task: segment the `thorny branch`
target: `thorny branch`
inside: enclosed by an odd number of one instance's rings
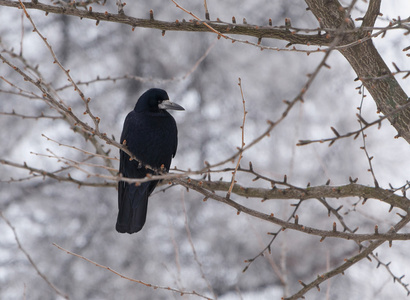
[[[155,290],[156,289],[166,290],[178,293],[182,296],[183,295],[192,295],[197,296],[201,298],[211,300],[211,298],[202,295],[194,291],[185,291],[170,287],[164,286],[155,285],[150,283],[147,283],[141,280],[134,279],[130,277],[124,275],[119,272],[118,272],[107,266],[98,263],[81,255],[72,252],[60,246],[55,243],[53,243],[54,246],[60,250],[61,250],[69,254],[79,258],[100,268],[105,269],[109,271],[122,278],[135,283],[141,284],[147,287],[149,287]]]
[[[410,291],[408,287],[409,285],[403,282],[403,276],[399,277],[395,275],[392,271],[389,266],[390,263],[383,263],[379,258],[377,254],[372,253],[367,257],[366,258],[371,261],[371,257],[377,261],[377,268],[381,265],[384,267],[391,276],[395,282],[397,281],[398,283],[402,285],[405,290],[406,290],[408,295],[410,294]],[[324,198],[318,198],[318,199],[329,211],[329,215],[332,214],[336,217],[342,226],[344,230],[353,233],[357,231],[357,228],[353,230],[352,229],[348,227],[340,213],[339,214],[340,209],[336,209],[330,206]],[[359,247],[360,252],[365,246],[360,242],[356,241],[356,243]],[[378,232],[378,227],[376,224],[375,228],[375,232]],[[363,198],[366,200],[363,200],[362,204],[365,204],[367,198]],[[391,247],[391,241],[389,241],[390,245]]]
[[[253,36],[259,38],[275,38],[284,39],[294,44],[328,45],[329,41],[325,36],[318,35],[298,34],[285,29],[285,26],[275,28],[272,26],[261,26],[242,24],[230,24],[219,21],[200,21],[198,17],[193,21],[188,22],[184,20],[180,21],[171,22],[155,20],[152,13],[152,18],[146,19],[141,19],[128,16],[123,13],[114,14],[107,12],[97,12],[90,10],[81,10],[71,6],[62,6],[48,5],[40,3],[24,2],[24,6],[28,9],[34,9],[44,11],[48,13],[62,14],[74,16],[86,19],[96,20],[97,22],[104,21],[120,23],[129,25],[133,28],[139,27],[160,29],[162,31],[192,31],[213,32],[219,35],[232,34]],[[0,0],[0,6],[20,7],[20,3],[16,1]],[[315,28],[312,32],[318,32]],[[295,28],[294,30],[302,31]]]
[[[235,177],[237,172],[240,165],[241,160],[243,156],[242,154],[245,144],[245,123],[247,111],[246,110],[244,97],[242,87],[241,80],[239,77],[239,79],[238,86],[239,84],[242,99],[243,107],[243,119],[241,127],[241,145],[238,149],[239,155],[235,169],[232,173],[232,177],[230,186],[228,191],[225,198],[229,199],[234,185],[236,182]]]
[[[49,13],[69,15],[87,19],[95,20],[98,26],[99,21],[115,22],[130,25],[133,30],[137,27],[158,29],[165,33],[166,31],[213,32],[233,42],[240,42],[258,47],[262,50],[291,51],[297,51],[310,53],[324,50],[269,47],[261,45],[261,39],[277,39],[284,40],[289,42],[289,46],[294,44],[324,46],[330,45],[333,41],[333,37],[326,35],[322,35],[320,31],[331,32],[337,32],[339,29],[329,28],[300,28],[294,27],[290,24],[278,26],[272,26],[270,20],[268,25],[264,25],[239,24],[235,22],[230,23],[222,21],[218,19],[215,21],[203,20],[173,1],[178,7],[186,12],[194,18],[195,20],[170,22],[155,20],[152,12],[150,19],[141,19],[132,17],[125,14],[123,9],[125,4],[122,4],[117,15],[106,11],[104,13],[94,11],[91,9],[85,10],[81,9],[77,9],[75,5],[67,6],[48,5],[34,1],[31,2],[23,2],[24,6],[28,9],[40,10]],[[367,36],[355,42],[339,47],[350,47],[384,33],[388,30],[397,29],[410,30],[407,25],[410,21],[410,18],[400,20],[393,21],[388,27],[373,27],[365,26],[353,29],[345,30],[346,33],[357,33],[366,31],[379,30],[375,35]],[[257,43],[233,38],[226,35],[241,35],[259,38]],[[21,7],[20,2],[8,0],[0,0],[0,6]],[[304,32],[309,34],[303,34],[299,32]]]
[[[336,229],[328,230],[322,230],[302,225],[300,220],[292,214],[291,219],[294,218],[294,222],[286,221],[275,217],[273,213],[267,214],[251,209],[232,200],[217,194],[211,187],[218,185],[214,183],[206,181],[197,181],[192,179],[188,180],[174,179],[173,181],[188,188],[192,189],[200,193],[208,199],[209,198],[229,205],[235,208],[238,213],[243,212],[252,216],[275,224],[281,226],[282,229],[290,229],[321,237],[321,238],[332,237],[342,238],[342,239],[359,241],[372,240],[406,240],[410,239],[410,234],[405,233],[401,234],[395,232],[382,234],[380,232],[369,234],[350,233],[343,231],[337,231]],[[400,198],[401,205],[399,204],[405,212],[410,211],[410,203],[407,203],[408,199],[406,198]],[[307,199],[315,198],[315,196],[309,194],[310,188],[302,192],[300,199],[304,200]],[[277,197],[273,197],[277,199],[298,199],[298,197],[288,196]],[[278,194],[286,195],[289,189],[278,190]],[[270,190],[264,189],[260,189],[266,197]],[[383,200],[384,201],[393,203],[389,197]],[[229,188],[229,183],[225,182],[225,190]],[[262,197],[250,194],[254,197],[260,198]],[[317,189],[321,189],[325,187],[317,187]]]
[[[314,288],[320,290],[319,285],[325,281],[337,275],[341,274],[356,263],[367,257],[372,254],[373,251],[380,246],[386,241],[384,240],[375,240],[366,248],[358,254],[352,257],[344,259],[345,262],[338,267],[328,272],[318,275],[316,280],[314,280],[308,284],[306,284],[301,281],[300,282],[303,288],[296,293],[290,297],[283,299],[286,300],[295,300],[300,298],[310,290]],[[409,214],[406,216],[392,228],[388,232],[388,234],[396,232],[402,228],[410,222],[410,216]]]
[[[65,120],[69,122],[72,126],[74,131],[80,131],[88,141],[89,139],[97,149],[97,153],[108,155],[101,147],[101,144],[94,138],[96,136],[105,141],[106,144],[112,145],[126,152],[130,157],[144,164],[148,168],[153,168],[142,162],[137,158],[127,149],[126,145],[123,145],[108,137],[106,133],[103,133],[98,130],[79,118],[72,110],[71,107],[66,105],[63,101],[55,99],[53,95],[54,91],[51,86],[47,86],[39,79],[35,79],[10,62],[7,58],[0,54],[0,58],[4,63],[8,65],[21,76],[25,81],[29,82],[38,88],[43,94],[42,98],[50,107],[54,109],[63,116]],[[97,117],[92,117],[98,124],[99,118]],[[111,166],[110,160],[109,159],[105,162]],[[69,73],[66,70],[65,73]]]
[[[60,68],[65,74],[68,80],[72,85],[72,86],[76,92],[77,91],[84,103],[86,108],[86,114],[88,114],[94,123],[95,131],[99,132],[99,118],[94,116],[89,107],[90,98],[86,99],[84,94],[75,83],[71,75],[70,74],[70,70],[65,68],[64,67],[59,60],[55,54],[52,48],[52,47],[47,40],[40,32],[37,28],[33,21],[31,17],[28,13],[22,1],[20,0],[19,1],[21,6],[24,11],[25,15],[30,22],[33,27],[33,31],[37,33],[38,35],[43,41],[49,50],[54,60],[54,63],[58,65]]]
[[[370,172],[373,178],[374,184],[377,189],[379,186],[379,184],[376,178],[372,162],[373,156],[370,156],[367,149],[366,144],[366,137],[367,137],[363,130],[363,122],[360,120],[364,119],[361,117],[362,115],[363,99],[366,97],[364,88],[362,85],[360,92],[362,96],[362,97],[359,108],[359,122],[360,126],[363,145],[361,148],[364,151],[368,161],[369,167],[368,171]]]
[[[111,82],[115,83],[121,80],[133,80],[141,82],[145,82],[162,83],[182,81],[191,75],[198,67],[201,63],[209,54],[213,48],[216,44],[216,39],[206,50],[204,53],[189,70],[186,71],[185,74],[179,77],[173,77],[165,79],[159,78],[148,77],[144,77],[133,75],[126,75],[111,77],[113,76],[102,77],[98,76],[94,79],[86,81],[82,81],[80,80],[76,82],[76,86],[89,85],[98,82]],[[55,89],[58,92],[72,87],[72,84],[68,84]]]
[[[245,272],[256,259],[264,255],[265,251],[268,251],[269,254],[271,254],[271,247],[273,243],[280,233],[281,232],[283,231],[283,227],[274,232],[275,233],[268,233],[268,234],[273,236],[265,248],[262,249],[257,255],[250,259],[246,259],[245,261],[246,265],[242,272]],[[290,220],[295,219],[297,215],[296,214],[296,213],[300,206],[303,200],[301,200],[296,204],[294,205],[294,209],[290,216],[286,221],[286,222],[290,222]]]
[[[357,114],[359,124],[361,124],[360,129],[343,134],[341,134],[333,127],[330,128],[336,136],[329,138],[325,138],[314,140],[299,140],[296,146],[302,146],[314,143],[319,143],[330,142],[328,146],[332,146],[335,141],[345,138],[352,137],[352,135],[355,140],[362,133],[369,128],[373,126],[377,125],[380,130],[382,122],[392,116],[394,116],[406,109],[410,108],[410,101],[406,105],[400,106],[394,110],[387,114],[378,118],[378,119],[371,122],[367,122],[360,114]]]

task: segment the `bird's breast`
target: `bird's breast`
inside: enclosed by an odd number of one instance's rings
[[[138,158],[142,160],[144,163],[156,168],[160,168],[163,164],[166,169],[169,169],[172,157],[176,150],[177,136],[177,131],[174,119],[169,115],[161,115],[155,116],[138,116],[135,126],[130,126],[127,142],[128,149]]]

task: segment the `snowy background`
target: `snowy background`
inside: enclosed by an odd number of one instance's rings
[[[49,179],[8,183],[9,178],[26,178],[29,172],[0,165],[0,209],[14,226],[22,244],[42,272],[71,299],[197,299],[133,283],[57,249],[54,243],[135,279],[161,286],[169,286],[214,297],[209,284],[219,299],[280,299],[285,292],[288,296],[301,288],[298,279],[308,283],[319,274],[331,269],[359,251],[353,242],[328,239],[319,244],[319,238],[285,230],[274,242],[271,255],[259,258],[243,273],[244,261],[257,255],[272,238],[265,233],[277,231],[278,227],[242,214],[238,216],[232,208],[210,200],[203,202],[201,195],[178,186],[151,196],[146,226],[139,234],[121,235],[114,230],[117,211],[117,193],[115,188],[82,187]],[[323,55],[292,52],[260,51],[257,47],[223,40],[210,33],[167,32],[163,37],[160,31],[102,22],[96,27],[94,21],[34,11],[29,11],[37,27],[52,46],[59,59],[76,81],[130,75],[145,78],[141,80],[100,81],[80,88],[91,100],[91,109],[101,120],[101,130],[119,139],[124,118],[147,88],[158,87],[167,90],[171,100],[185,107],[186,111],[173,113],[179,128],[179,148],[172,165],[185,169],[200,169],[206,161],[215,163],[232,155],[241,142],[242,102],[238,81],[240,76],[248,113],[245,130],[245,142],[250,142],[267,128],[266,120],[276,120],[286,107],[282,100],[293,100],[307,80],[306,74],[313,72]],[[333,185],[347,184],[350,176],[362,184],[374,185],[360,138],[339,140],[332,147],[322,144],[294,147],[299,139],[319,139],[333,136],[330,125],[342,133],[359,129],[356,115],[361,99],[353,70],[339,53],[333,52],[327,62],[331,69],[323,68],[305,97],[305,102],[297,104],[286,119],[266,139],[244,154],[243,165],[251,161],[258,172],[278,180],[286,174],[291,183],[297,185],[322,185],[330,178]],[[0,158],[51,170],[58,169],[56,160],[33,154],[50,149],[65,157],[79,159],[82,154],[49,141],[41,135],[91,151],[92,147],[60,120],[36,120],[0,115]],[[309,299],[404,299],[407,294],[404,288],[394,283],[387,271],[373,262],[364,259],[345,273],[326,282],[319,293],[314,289],[305,296]],[[59,299],[32,267],[17,246],[11,229],[0,219],[0,299]],[[226,21],[246,17],[248,24],[266,24],[271,17],[274,25],[283,25],[285,18],[291,18],[293,27],[316,28],[318,23],[302,1],[248,1],[240,5],[235,1],[207,1],[211,18]],[[67,86],[67,78],[56,65],[44,44],[18,9],[0,7],[0,34],[2,47],[22,53],[56,87]],[[385,121],[380,130],[372,128],[367,131],[367,149],[372,156],[376,177],[381,187],[400,186],[410,179],[410,146],[402,139],[393,139],[397,132]],[[387,230],[400,218],[383,203],[369,200],[365,205],[352,206],[358,199],[330,200],[336,207],[342,203],[345,220],[353,229],[358,225],[365,233],[377,224],[381,230]],[[409,39],[400,31],[389,31],[385,38],[375,38],[375,45],[390,68],[394,62],[403,69],[410,69],[410,58],[401,50],[409,45]],[[151,8],[157,20],[172,21],[191,18],[168,1],[147,4],[148,1],[130,1],[125,7],[125,14],[147,19]],[[2,92],[0,96],[0,112],[16,112],[28,115],[51,114],[45,103]],[[409,275],[409,242],[394,242],[392,249],[385,245],[376,250],[383,263],[392,262],[390,266],[397,276]],[[329,229],[335,218],[328,218],[326,208],[310,201],[299,215],[305,224]],[[241,203],[286,218],[292,211],[288,201],[272,200],[261,203],[259,199],[236,199]],[[395,0],[382,2],[382,16],[375,26],[386,26],[389,20],[410,11],[409,0]],[[67,87],[60,94],[74,110],[85,110],[77,94]],[[370,122],[378,118],[373,100],[369,96],[364,99],[363,117]],[[203,16],[203,2],[183,0],[180,4],[198,15]],[[7,65],[0,63],[0,75],[26,86]],[[185,227],[186,217],[205,279],[195,259]],[[352,13],[353,19],[363,15],[367,5],[361,1]],[[93,6],[94,10],[117,12],[113,0],[103,7]],[[263,45],[283,47],[287,42],[263,39]],[[401,86],[410,95],[409,79],[402,80],[397,76]],[[193,66],[210,49],[209,54],[192,73]],[[249,183],[247,176],[239,176],[239,184]],[[10,86],[1,81],[0,90],[10,90]],[[71,175],[86,178],[79,171]]]

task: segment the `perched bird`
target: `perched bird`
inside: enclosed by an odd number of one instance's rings
[[[121,137],[121,141],[138,160],[130,160],[130,156],[120,149],[120,164],[119,171],[122,176],[129,178],[143,178],[150,174],[155,174],[168,172],[172,159],[175,155],[177,148],[177,128],[175,120],[166,110],[184,110],[183,107],[170,101],[168,95],[165,90],[153,88],[145,92],[138,100],[133,111],[128,114],[125,120]],[[116,230],[121,233],[132,233],[140,231],[145,224],[147,211],[148,198],[153,191],[159,180],[155,180],[138,184],[119,181],[118,186],[118,199],[119,211],[116,226]]]

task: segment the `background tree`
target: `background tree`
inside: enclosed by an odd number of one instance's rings
[[[34,298],[116,298],[165,299],[178,296],[227,299],[236,298],[334,298],[338,295],[349,298],[404,297],[409,291],[405,278],[406,250],[410,203],[406,193],[409,188],[410,105],[405,90],[408,86],[409,20],[399,16],[408,1],[384,2],[306,0],[307,7],[297,1],[268,3],[256,1],[238,6],[236,2],[213,3],[184,1],[152,4],[96,1],[43,3],[0,0],[2,21],[1,36],[1,141],[1,194],[2,270],[0,294],[6,298],[21,298],[22,294]],[[165,88],[171,97],[187,109],[187,113],[175,115],[179,127],[180,143],[174,171],[162,177],[165,183],[151,199],[147,225],[138,235],[120,235],[115,232],[117,166],[118,148],[127,149],[117,143],[124,118],[143,91],[152,86]]]

